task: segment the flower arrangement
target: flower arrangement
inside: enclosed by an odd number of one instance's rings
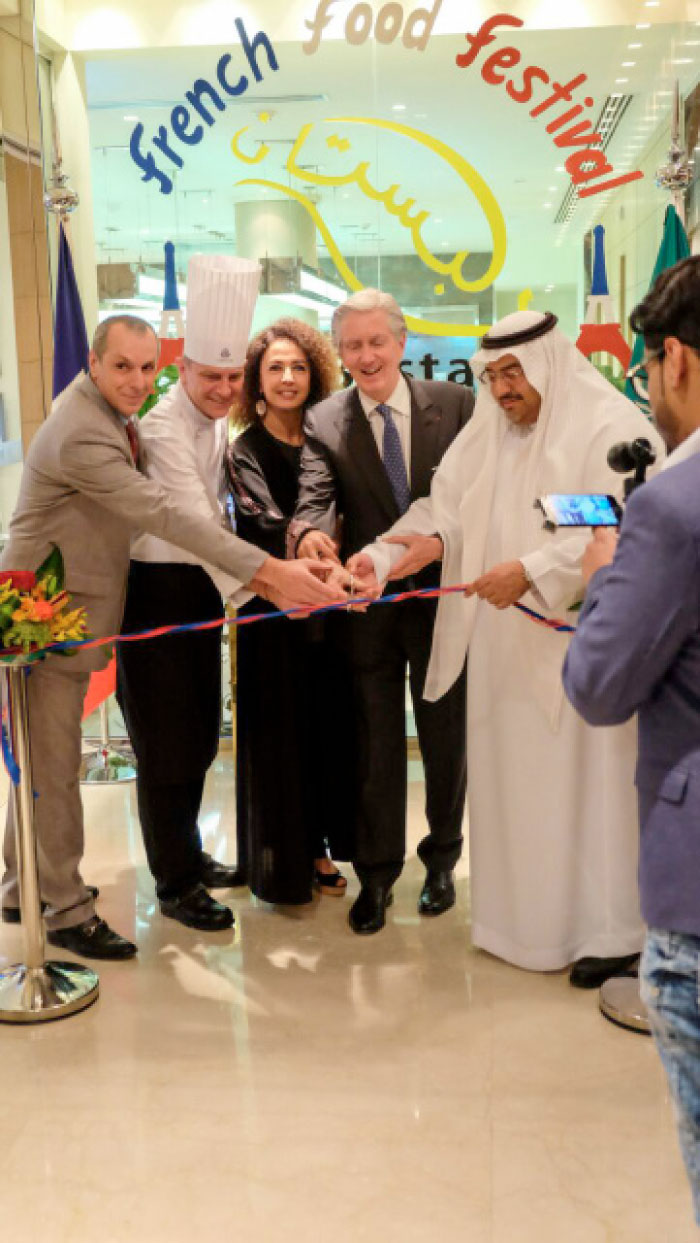
[[[8,570],[0,572],[0,654],[20,651],[25,654],[42,649],[55,642],[89,639],[84,608],[70,609],[71,596],[64,589],[64,568],[62,556],[58,548],[54,548],[36,572]]]

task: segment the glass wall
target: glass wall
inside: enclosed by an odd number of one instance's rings
[[[469,359],[484,329],[499,316],[523,306],[554,310],[574,341],[588,313],[595,225],[603,223],[610,297],[594,314],[622,322],[649,282],[670,193],[655,183],[655,171],[668,158],[676,83],[680,94],[681,144],[686,128],[692,161],[698,138],[693,100],[699,74],[700,27],[686,2],[627,0],[560,5],[515,1],[495,16],[488,5],[449,0],[418,3],[294,0],[290,3],[156,0],[97,5],[90,0],[36,0],[38,47],[53,66],[53,93],[65,168],[82,201],[71,222],[74,255],[89,329],[99,316],[126,307],[161,325],[165,244],[173,243],[184,310],[186,262],[195,251],[226,251],[260,259],[265,269],[258,324],[291,312],[327,328],[333,307],[352,290],[375,284],[395,294],[410,319],[409,368],[414,375],[470,382]],[[697,206],[691,190],[688,227],[698,228]]]

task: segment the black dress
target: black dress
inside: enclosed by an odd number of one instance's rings
[[[313,859],[324,855],[326,842],[334,859],[351,859],[354,814],[353,733],[350,673],[335,638],[342,618],[330,616],[299,621],[278,618],[238,627],[237,732],[237,819],[238,861],[255,896],[272,903],[301,904],[312,899]],[[271,435],[262,424],[254,424],[234,441],[227,454],[227,471],[235,509],[237,534],[276,557],[285,558],[286,531],[297,501],[301,448],[286,444]],[[239,616],[275,612],[274,606],[256,597],[239,611]]]

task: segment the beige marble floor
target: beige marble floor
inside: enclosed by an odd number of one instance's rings
[[[458,908],[434,921],[420,920],[414,908],[421,877],[415,854],[408,861],[385,932],[368,940],[352,936],[346,925],[348,901],[325,898],[300,911],[272,911],[241,893],[231,901],[239,917],[236,936],[191,933],[156,913],[135,816],[132,787],[87,788],[87,880],[101,885],[100,913],[140,944],[138,961],[100,967],[102,997],[91,1011],[41,1028],[0,1027],[0,1238],[10,1243],[178,1243],[208,1239],[273,1242],[326,1237],[340,1243],[683,1243],[697,1239],[662,1074],[651,1041],[616,1029],[599,1017],[595,995],[573,991],[565,976],[523,973],[469,948],[466,865],[460,868]],[[217,857],[230,857],[234,817],[229,757],[221,756],[208,783],[203,831]],[[0,932],[0,967],[21,956],[20,934],[5,925]],[[411,841],[420,837],[422,786],[411,784]]]

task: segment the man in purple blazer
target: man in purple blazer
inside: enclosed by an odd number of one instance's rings
[[[632,328],[645,336],[645,356],[637,371],[645,372],[652,412],[670,453],[662,472],[630,498],[619,539],[598,531],[584,558],[584,574],[589,582],[584,608],[564,666],[564,685],[571,702],[590,724],[611,725],[638,714],[639,738],[637,778],[641,830],[640,877],[642,912],[649,929],[641,967],[642,993],[676,1107],[682,1149],[693,1193],[696,1220],[700,1223],[700,835],[700,256],[694,256],[665,271],[631,317]]]

